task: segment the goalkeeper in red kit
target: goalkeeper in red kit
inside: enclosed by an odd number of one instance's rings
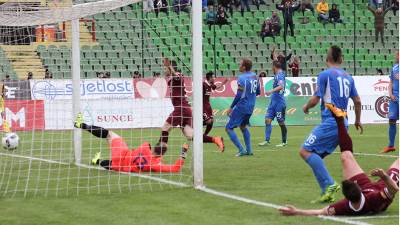
[[[144,172],[166,172],[175,173],[180,172],[187,154],[188,148],[186,144],[182,146],[182,150],[179,159],[177,159],[175,164],[170,165],[162,164],[162,157],[167,149],[165,144],[158,143],[152,148],[150,144],[147,142],[142,143],[136,150],[130,150],[122,137],[113,132],[103,128],[87,124],[83,122],[83,118],[81,113],[79,113],[74,123],[75,128],[80,128],[89,132],[95,136],[100,138],[104,138],[108,141],[111,153],[111,160],[102,160],[100,152],[96,154],[91,163],[95,165],[99,165],[106,169],[110,170],[126,172],[133,172],[137,173]]]
[[[341,158],[344,181],[342,183],[342,191],[345,198],[339,201],[321,209],[312,209],[308,210],[295,208],[294,206],[288,206],[280,208],[279,211],[284,215],[305,215],[309,216],[326,215],[344,215],[349,216],[373,214],[379,213],[385,211],[390,205],[399,189],[399,161],[398,159],[391,165],[387,171],[379,168],[372,170],[370,174],[381,179],[373,183],[369,178],[367,174],[363,171],[353,156],[353,148],[351,138],[347,132],[344,122],[344,118],[346,113],[330,104],[326,104],[326,107],[330,109],[334,115],[338,128],[339,144],[341,152]]]

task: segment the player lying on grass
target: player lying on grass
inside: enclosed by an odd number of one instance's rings
[[[387,172],[379,168],[372,170],[370,174],[380,178],[377,182],[373,182],[369,179],[367,174],[362,170],[353,155],[353,150],[352,141],[346,129],[344,119],[345,113],[330,104],[329,108],[336,114],[335,118],[338,126],[339,144],[341,152],[341,158],[343,174],[342,191],[345,198],[342,200],[321,209],[317,209],[307,210],[295,208],[294,206],[288,206],[278,209],[284,215],[306,215],[310,216],[317,215],[358,215],[373,214],[385,211],[390,205],[399,189],[399,160],[397,159],[390,167]]]
[[[128,172],[180,172],[187,154],[188,148],[187,143],[182,146],[181,155],[174,165],[166,165],[162,164],[162,157],[167,149],[166,145],[158,142],[152,149],[150,144],[147,141],[142,144],[135,150],[130,150],[122,137],[113,132],[103,128],[87,124],[83,122],[83,118],[81,113],[79,113],[74,123],[75,128],[80,128],[89,132],[95,136],[100,138],[104,138],[108,141],[111,153],[111,160],[102,160],[100,152],[96,153],[95,157],[92,159],[91,163],[95,165],[99,165],[106,169],[110,170]]]
[[[191,107],[187,99],[186,88],[184,82],[184,77],[182,73],[178,70],[176,61],[170,61],[169,59],[165,58],[163,62],[165,69],[165,76],[169,79],[167,83],[170,90],[170,96],[172,104],[174,108],[173,112],[169,116],[163,125],[161,133],[159,142],[166,145],[168,142],[169,134],[170,130],[174,127],[180,127],[182,131],[185,136],[189,141],[193,139],[192,116],[192,112]],[[224,145],[222,137],[215,137],[210,140],[210,139],[205,138],[204,142],[210,141],[216,144],[221,152],[224,151]]]

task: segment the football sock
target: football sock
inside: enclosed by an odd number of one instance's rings
[[[227,132],[231,140],[238,149],[240,153],[244,153],[243,148],[243,147],[240,142],[234,130],[232,129],[227,129]]]
[[[161,138],[160,136],[159,142],[160,142],[168,143],[169,132],[167,131],[162,131],[161,134]]]
[[[335,117],[337,124],[338,130],[339,144],[341,152],[346,151],[354,152],[353,151],[352,140],[348,133],[344,124],[344,118],[342,117],[339,118]]]
[[[397,129],[395,122],[394,124],[390,123],[389,126],[389,147],[393,147],[394,145]]]
[[[81,126],[82,129],[85,130],[86,130],[95,136],[101,138],[107,138],[109,132],[108,130],[101,127],[94,126],[92,125],[88,125],[84,123],[82,123]]]
[[[318,154],[312,153],[309,158],[306,159],[307,164],[312,168],[314,175],[316,178],[318,182],[321,189],[321,192],[324,193],[326,188],[327,187],[335,183],[334,182],[334,181],[330,175],[322,159]]]
[[[270,124],[266,124],[265,129],[265,141],[270,141],[270,138],[272,130],[272,125]]]
[[[213,123],[209,123],[211,124],[206,124],[206,128],[204,132],[204,135],[208,135],[211,130],[213,127]]]
[[[249,128],[243,128],[245,129],[241,129],[243,136],[246,147],[247,153],[250,153],[248,154],[252,153],[251,142],[250,137],[250,133],[248,129]]]
[[[100,166],[108,170],[111,170],[111,165],[112,161],[110,160],[103,160],[99,162],[99,159],[96,164],[100,164]]]
[[[281,129],[282,143],[286,143],[287,141],[287,129],[285,124],[281,125],[281,124],[279,125]]]
[[[203,135],[203,143],[213,143],[213,138],[204,134]]]

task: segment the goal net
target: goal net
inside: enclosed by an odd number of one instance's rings
[[[132,173],[109,171],[98,165],[92,165],[92,159],[100,151],[102,160],[112,160],[110,146],[105,138],[99,138],[88,132],[74,127],[73,123],[78,112],[82,112],[84,124],[105,128],[122,137],[130,149],[137,149],[143,142],[149,142],[153,147],[159,140],[162,126],[173,109],[167,80],[164,76],[163,58],[175,60],[184,77],[184,86],[190,101],[192,90],[192,26],[191,5],[172,6],[155,4],[150,1],[128,0],[80,1],[59,0],[43,1],[7,1],[0,6],[0,74],[2,81],[4,103],[1,108],[4,136],[7,126],[19,136],[19,147],[13,151],[0,149],[0,196],[57,196],[135,191],[151,191],[190,185],[193,181],[192,154],[191,147],[180,172],[148,172]],[[162,160],[162,164],[174,164],[181,154],[181,146],[185,143],[192,144],[177,127],[169,132],[168,149]]]

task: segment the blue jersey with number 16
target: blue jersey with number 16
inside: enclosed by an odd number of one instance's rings
[[[358,95],[353,79],[347,72],[342,69],[332,67],[320,73],[318,77],[317,84],[317,90],[314,95],[321,98],[321,114],[322,120],[333,117],[329,109],[325,108],[325,103],[331,103],[342,110],[347,111],[348,102],[349,98],[354,97]]]
[[[240,99],[236,105],[235,109],[236,108],[244,113],[248,114],[252,114],[256,101],[256,96],[260,94],[260,86],[259,81],[257,75],[253,72],[250,72],[239,75],[238,80],[238,85],[242,92]]]

